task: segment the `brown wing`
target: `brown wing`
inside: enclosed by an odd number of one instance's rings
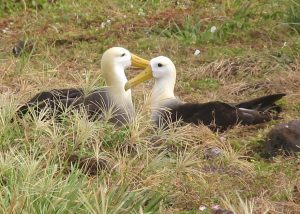
[[[277,93],[279,94],[274,94],[261,97],[243,102],[234,105],[239,108],[240,108],[256,110],[265,112],[266,111],[275,111],[279,113],[282,110],[280,106],[276,105],[275,102],[279,100],[287,94],[281,93]]]
[[[128,123],[132,115],[133,111],[134,110],[129,107],[131,106],[119,106],[113,101],[109,95],[107,88],[102,88],[94,91],[85,98],[84,102],[84,106],[88,114],[90,120],[96,120],[101,119],[105,117],[111,122],[117,124],[124,124]]]
[[[94,91],[87,96],[84,101],[84,106],[88,114],[89,118],[89,119],[93,120],[100,119],[103,117],[103,112],[107,112],[111,108],[112,104],[107,91],[104,89],[99,89]]]
[[[218,130],[223,131],[239,123],[246,125],[257,124],[269,121],[274,118],[272,116],[269,112],[261,112],[256,110],[248,109],[244,109],[238,108],[234,106],[223,102],[215,101],[216,102],[200,103],[192,103],[180,104],[171,108],[169,111],[163,111],[163,121],[169,121],[174,122],[180,119],[184,122],[188,123],[192,123],[197,125],[202,124],[207,126],[214,131]]]
[[[174,122],[180,119],[187,123],[192,123],[197,125],[202,124],[207,126],[213,130],[218,130],[216,129],[224,130],[237,123],[238,119],[237,108],[226,103],[215,101],[217,102],[199,103],[190,103],[180,104],[174,107],[168,111],[165,111],[164,116],[164,120],[170,120]]]
[[[76,89],[72,88],[70,89],[56,89],[39,93],[26,103],[17,110],[17,114],[21,119],[31,108],[31,113],[38,115],[44,110],[48,110],[51,112],[55,113],[55,118],[59,119],[61,114],[67,109],[74,108],[84,107],[88,115],[90,120],[96,120],[101,119],[105,117],[104,112],[111,112],[111,117],[110,121],[114,123],[119,123],[123,124],[128,122],[131,115],[133,109],[129,109],[129,110],[116,106],[111,99],[106,88],[102,88],[94,91],[89,94],[90,95],[85,96],[82,89]]]
[[[84,94],[82,89],[71,88],[69,89],[54,89],[52,90],[39,93],[36,95],[26,103],[17,109],[17,116],[21,118],[28,112],[31,107],[33,111],[34,112],[38,114],[43,110],[47,108],[51,110],[56,110],[61,113],[64,109],[68,108],[73,105],[77,105],[81,102],[83,101]]]

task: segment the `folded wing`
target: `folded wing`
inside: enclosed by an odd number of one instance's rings
[[[183,122],[196,124],[197,125],[202,124],[206,126],[215,131],[218,130],[222,131],[227,129],[239,123],[245,125],[249,125],[263,123],[278,118],[278,114],[281,110],[281,107],[275,104],[276,101],[282,98],[285,94],[275,94],[258,98],[248,101],[236,104],[230,104],[223,102],[218,101],[205,103],[192,103],[178,104],[172,107],[167,110],[162,110],[161,113],[163,121],[175,122],[181,119]]]

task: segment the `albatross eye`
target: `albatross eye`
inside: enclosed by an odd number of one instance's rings
[[[160,63],[158,63],[158,67],[162,67],[163,65]]]
[[[127,54],[124,53],[120,56],[123,57]]]

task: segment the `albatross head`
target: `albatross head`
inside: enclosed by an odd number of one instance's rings
[[[158,81],[164,79],[172,80],[176,79],[176,69],[174,64],[168,57],[162,56],[158,56],[160,57],[153,58],[150,62],[150,64],[152,72],[153,77]]]
[[[106,91],[108,96],[107,97],[108,100],[104,104],[108,106],[113,113],[113,119],[122,123],[129,121],[134,111],[131,94],[131,90],[125,91],[124,87],[127,80],[125,73],[125,69],[132,65],[139,68],[145,69],[148,65],[149,61],[141,58],[131,53],[127,49],[120,47],[114,47],[105,51],[102,57],[101,62],[101,72],[102,72],[107,85],[104,91]]]
[[[127,82],[125,86],[125,91],[141,83],[153,78],[155,79],[155,84],[152,90],[152,105],[158,105],[165,100],[170,99],[175,99],[174,92],[174,88],[176,80],[176,69],[174,63],[168,58],[164,56],[160,56],[150,60],[149,66],[142,72]]]
[[[149,62],[149,61],[139,57],[131,53],[126,49],[121,47],[114,47],[105,51],[102,57],[101,62],[101,71],[103,74],[105,79],[108,86],[117,87],[119,86],[124,88],[124,86],[127,81],[127,79],[124,72],[125,69],[132,65],[132,66],[144,69],[148,66]]]
[[[149,61],[141,58],[131,53],[127,49],[120,47],[114,47],[105,51],[102,57],[101,62],[101,72],[102,72],[107,85],[106,90],[108,93],[109,98],[113,104],[117,106],[118,109],[123,109],[126,113],[126,117],[130,117],[131,113],[134,111],[131,94],[131,90],[125,91],[124,87],[127,80],[125,73],[125,69],[132,65],[136,67],[144,69],[149,65]]]

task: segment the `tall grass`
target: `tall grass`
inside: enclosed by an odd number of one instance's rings
[[[286,20],[289,25],[299,33],[300,31],[300,1],[298,0],[289,0],[290,3],[288,11],[286,15]]]
[[[299,72],[300,62],[298,58],[299,36],[286,27],[283,22],[296,29],[298,25],[298,0],[286,1],[248,1],[234,0],[210,1],[206,0],[188,1],[155,0],[145,1],[132,0],[127,2],[119,0],[105,1],[75,0],[51,1],[10,1],[0,0],[0,48],[1,52],[0,79],[0,213],[198,213],[201,204],[209,208],[204,212],[209,213],[214,204],[238,213],[264,213],[267,209],[271,212],[296,213],[299,209],[299,175],[298,157],[288,157],[280,156],[271,160],[264,159],[258,146],[276,121],[258,126],[239,126],[223,133],[213,133],[207,127],[187,125],[180,122],[171,125],[168,130],[160,130],[151,123],[148,96],[151,84],[133,90],[136,115],[130,124],[120,127],[107,123],[110,113],[104,121],[89,121],[84,111],[65,112],[60,121],[55,120],[49,111],[44,111],[39,115],[33,114],[22,119],[14,118],[15,110],[37,92],[53,88],[82,87],[86,93],[105,84],[101,76],[100,61],[101,53],[109,47],[117,45],[123,46],[140,55],[149,58],[159,55],[169,56],[176,64],[178,76],[175,92],[185,102],[203,102],[215,100],[234,102],[261,95],[283,91],[289,93],[282,104],[284,112],[281,116],[286,120],[299,117]],[[25,38],[34,40],[35,51],[16,58],[10,52],[16,42]],[[286,49],[291,50],[293,62],[287,64],[273,58],[274,54]],[[217,147],[221,155],[208,159],[207,150]],[[194,56],[195,47],[201,51],[200,55]],[[110,24],[102,28],[101,23],[108,20]],[[130,70],[127,74],[131,77],[137,72]],[[216,26],[216,31],[212,33],[211,26]],[[2,88],[9,88],[8,93]]]

